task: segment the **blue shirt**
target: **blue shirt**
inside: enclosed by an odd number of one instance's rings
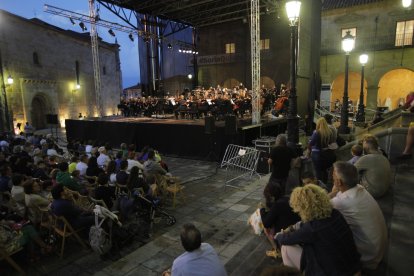
[[[181,255],[174,260],[172,268],[172,276],[184,276],[188,275],[195,276],[227,276],[225,269],[213,247],[207,243],[202,243],[199,249],[195,250],[191,252],[186,252]]]

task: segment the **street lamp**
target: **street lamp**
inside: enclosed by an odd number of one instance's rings
[[[404,8],[407,8],[411,6],[412,2],[411,0],[402,0],[402,4]]]
[[[356,122],[361,122],[361,123],[365,122],[364,100],[364,68],[368,60],[368,55],[366,54],[361,54],[359,58],[359,60],[362,66],[361,67],[361,82],[360,93],[360,97],[357,114],[356,117]]]
[[[298,25],[301,3],[301,1],[288,1],[285,6],[288,18],[290,22],[291,32],[291,49],[290,72],[290,81],[291,87],[289,95],[289,109],[288,111],[287,122],[288,142],[291,144],[297,145],[299,141],[299,119],[297,115],[297,106],[296,83],[296,75],[297,53],[297,39]]]
[[[347,31],[345,36],[343,37],[342,42],[342,48],[345,53],[345,75],[344,90],[343,101],[342,105],[340,122],[339,133],[342,134],[349,134],[350,130],[348,126],[348,115],[349,117],[348,110],[348,76],[349,56],[350,52],[354,49],[355,41],[355,37],[350,34],[350,31]]]
[[[14,80],[10,74],[9,75],[7,79],[7,83],[10,85],[14,83]]]

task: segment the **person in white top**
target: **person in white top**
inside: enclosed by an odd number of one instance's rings
[[[99,155],[97,159],[98,166],[101,168],[105,168],[106,166],[111,160],[107,154],[106,155],[106,151],[105,147],[101,147],[97,150],[99,151]]]
[[[86,171],[88,167],[87,162],[88,164],[88,156],[86,155],[82,155],[84,156],[81,156],[80,162],[78,162],[76,166],[76,170],[80,171],[80,176],[82,176],[86,175]]]
[[[383,214],[377,203],[370,193],[362,186],[358,184],[358,173],[356,167],[348,162],[339,161],[333,164],[333,177],[334,185],[331,193],[329,194],[331,198],[331,202],[334,208],[340,211],[351,228],[356,246],[361,256],[361,262],[364,268],[373,270],[376,269],[384,256],[387,243],[387,230]]]
[[[137,166],[140,170],[144,170],[144,168],[143,163],[142,165],[139,161],[132,159],[127,159],[128,165],[127,172],[129,173],[132,168],[132,167]]]

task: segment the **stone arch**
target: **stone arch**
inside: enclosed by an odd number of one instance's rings
[[[31,109],[30,113],[31,117],[31,124],[37,129],[43,129],[47,127],[46,116],[49,112],[51,106],[50,103],[48,96],[42,93],[37,93],[33,98],[31,102]]]
[[[348,77],[348,96],[350,101],[351,99],[356,110],[357,104],[359,101],[360,92],[361,88],[361,74],[354,72],[349,72]],[[331,107],[333,110],[333,104],[338,98],[342,104],[344,89],[345,75],[346,74],[342,73],[335,78],[332,84],[331,91],[332,94],[331,99]],[[368,86],[366,77],[364,79],[364,105],[367,106],[367,88]]]
[[[270,77],[266,76],[262,76],[261,78],[260,76],[260,87],[264,86],[264,88],[271,89],[275,87],[275,83]]]
[[[407,69],[395,69],[385,73],[380,79],[378,85],[378,91],[377,106],[389,106],[391,110],[397,108],[400,102],[405,102],[406,95],[410,92],[414,90],[414,71]]]
[[[236,80],[238,79],[232,78],[228,78],[230,79],[226,79],[223,84],[223,88],[227,88],[231,89],[240,84],[240,81]]]

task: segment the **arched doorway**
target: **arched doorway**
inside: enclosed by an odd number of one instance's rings
[[[275,83],[271,78],[266,76],[262,76],[261,78],[260,76],[260,86],[265,88],[267,89],[271,89],[275,87]]]
[[[404,103],[406,96],[409,92],[414,91],[414,72],[410,70],[406,69],[396,69],[388,72],[382,76],[380,80],[378,85],[379,87],[378,91],[377,106],[387,106],[391,110],[392,110],[398,107],[400,103]]]
[[[354,72],[349,72],[348,77],[348,97],[354,107],[354,111],[356,110],[359,99],[361,87],[361,74]],[[334,104],[337,99],[342,103],[344,90],[345,75],[341,74],[335,78],[332,84],[331,109],[334,109]],[[367,82],[364,78],[364,104],[366,107],[367,95]]]
[[[46,116],[48,108],[47,103],[47,101],[43,96],[37,95],[33,98],[31,106],[31,120],[32,120],[31,124],[37,129],[43,129],[47,127],[46,120]]]

